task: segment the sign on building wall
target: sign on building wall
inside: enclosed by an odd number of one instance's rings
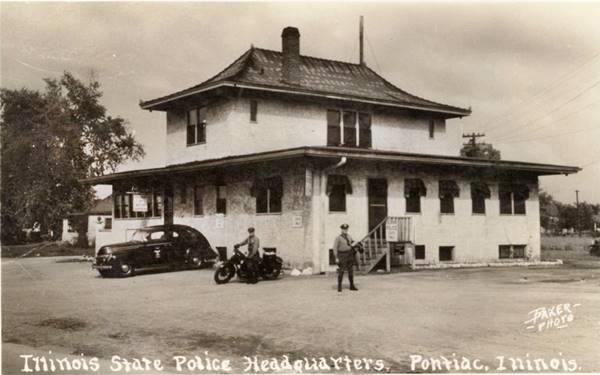
[[[391,242],[398,242],[399,240],[399,222],[397,218],[391,217],[390,216],[386,222],[386,241]]]
[[[303,226],[303,224],[302,211],[296,211],[293,213],[292,220],[292,227],[295,228],[302,228]]]
[[[138,212],[147,212],[148,208],[148,200],[147,196],[145,196],[138,194],[134,194],[133,197],[133,211]]]

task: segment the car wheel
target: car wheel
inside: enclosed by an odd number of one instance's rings
[[[202,267],[204,263],[201,257],[201,255],[199,251],[191,251],[188,258],[188,265],[192,268],[197,269]]]
[[[107,270],[98,270],[101,277],[106,278],[111,276],[111,272]]]
[[[115,271],[119,277],[127,277],[132,276],[136,273],[135,272],[134,266],[130,263],[126,261],[123,261],[119,262],[115,265],[116,269]]]

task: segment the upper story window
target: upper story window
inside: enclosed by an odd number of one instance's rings
[[[405,182],[404,190],[406,202],[406,213],[420,213],[421,209],[420,200],[421,196],[426,196],[426,187],[421,179],[406,179]]]
[[[346,194],[352,194],[352,187],[350,182],[347,176],[341,175],[329,175],[327,178],[327,184],[326,193],[329,198],[329,212],[346,212]]]
[[[439,180],[440,213],[454,213],[454,198],[459,197],[459,188],[455,181],[451,180]]]
[[[491,196],[490,190],[488,186],[485,182],[475,181],[477,182],[471,182],[471,189],[472,211],[473,214],[486,214],[486,209],[485,200],[490,198]]]
[[[206,142],[206,107],[201,107],[187,111],[187,145],[192,145]]]
[[[277,176],[275,177],[260,179],[255,179],[251,188],[251,195],[256,198],[256,213],[282,213],[282,207],[283,183],[281,177]]]
[[[499,189],[500,214],[526,214],[526,201],[529,197],[529,188],[523,184],[500,184]]]
[[[371,147],[371,114],[365,112],[330,110],[327,111],[327,146],[334,146],[362,147],[366,148]]]
[[[434,139],[435,135],[435,121],[433,120],[429,120],[429,137],[430,139]]]
[[[257,122],[257,116],[258,106],[258,102],[255,100],[250,100],[250,121],[253,122]]]

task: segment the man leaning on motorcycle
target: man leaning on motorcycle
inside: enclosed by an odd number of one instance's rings
[[[259,238],[255,234],[255,229],[251,226],[248,230],[248,237],[243,241],[238,244],[234,245],[237,249],[241,246],[248,245],[248,252],[247,257],[245,261],[245,266],[248,276],[247,283],[254,284],[258,282],[258,261],[259,255],[260,242]]]

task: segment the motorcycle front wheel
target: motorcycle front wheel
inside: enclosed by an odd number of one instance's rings
[[[228,263],[224,263],[226,264],[221,264],[216,270],[214,276],[214,281],[218,284],[224,284],[229,282],[235,275],[235,268],[232,264]]]

